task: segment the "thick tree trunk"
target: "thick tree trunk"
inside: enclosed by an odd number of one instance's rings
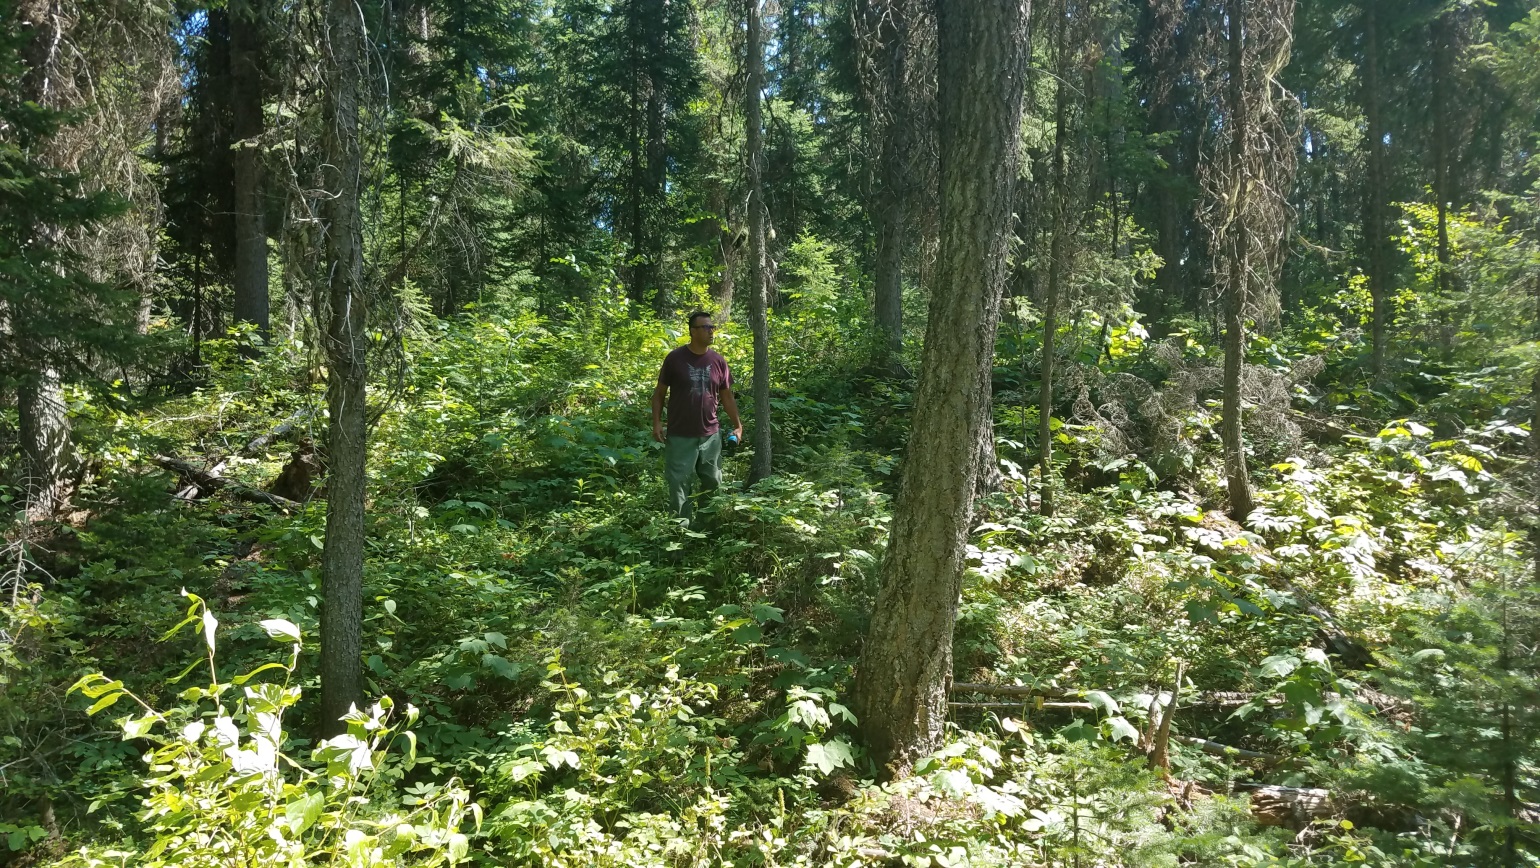
[[[233,157],[234,182],[235,265],[233,277],[234,301],[234,321],[254,324],[265,341],[269,334],[268,249],[262,199],[262,165],[260,142],[264,127],[262,98],[260,54],[264,21],[259,0],[232,0],[230,8],[231,93],[235,146]]]
[[[1367,121],[1367,181],[1365,193],[1363,237],[1365,246],[1368,283],[1372,301],[1372,372],[1377,381],[1384,376],[1388,306],[1387,279],[1384,246],[1385,131],[1380,101],[1378,45],[1379,40],[1378,11],[1379,0],[1363,0],[1363,24],[1365,36],[1365,55],[1362,99]]]
[[[770,281],[766,232],[766,214],[762,183],[763,149],[761,106],[763,83],[763,54],[759,0],[746,0],[747,10],[746,52],[748,69],[745,99],[747,156],[750,194],[748,211],[750,256],[750,318],[754,352],[753,393],[755,413],[754,424],[754,455],[750,471],[751,484],[772,475],[772,427],[770,397],[770,362],[768,346],[768,312]]]
[[[1055,102],[1055,137],[1052,162],[1053,204],[1054,223],[1050,246],[1047,289],[1043,309],[1042,357],[1039,394],[1039,431],[1040,513],[1045,516],[1053,516],[1052,435],[1053,388],[1055,373],[1055,343],[1057,328],[1057,310],[1061,288],[1068,233],[1069,206],[1065,159],[1069,91],[1067,58],[1068,3],[1062,0],[1056,11],[1055,62],[1058,68]]]
[[[327,431],[328,503],[325,541],[322,554],[323,598],[321,617],[321,652],[322,726],[331,732],[341,728],[337,721],[362,699],[361,644],[367,430],[366,407],[366,300],[362,283],[359,116],[363,35],[358,8],[351,0],[329,0],[325,46],[327,89],[324,117],[323,152],[327,168],[326,185],[331,195],[325,202],[329,315],[325,343],[329,371],[327,397],[330,417]]]
[[[910,439],[878,596],[855,687],[855,704],[872,757],[887,773],[901,776],[938,745],[943,727],[966,539],[972,513],[980,436],[1001,292],[1007,273],[1013,194],[1017,173],[1029,3],[1024,0],[942,0],[937,5],[939,37],[940,248]]]
[[[884,361],[895,364],[902,351],[902,268],[905,243],[910,165],[911,119],[906,85],[907,71],[908,29],[907,12],[903,0],[879,0],[870,4],[865,12],[874,19],[877,44],[877,61],[882,82],[873,110],[878,116],[879,134],[882,138],[875,220],[877,233],[877,243],[874,282],[874,312]]]
[[[1230,280],[1224,303],[1226,323],[1221,432],[1230,504],[1230,514],[1237,522],[1244,522],[1254,507],[1244,449],[1242,421],[1243,407],[1241,385],[1246,349],[1244,322],[1248,301],[1250,239],[1247,218],[1248,183],[1246,164],[1248,121],[1246,98],[1245,31],[1243,0],[1227,0],[1230,118],[1233,122],[1231,164],[1236,176],[1232,181],[1235,197],[1230,235]]]

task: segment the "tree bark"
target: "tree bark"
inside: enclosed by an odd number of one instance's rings
[[[1230,278],[1224,306],[1226,322],[1223,380],[1222,439],[1231,515],[1237,522],[1244,522],[1254,507],[1244,448],[1242,423],[1243,405],[1241,384],[1246,348],[1244,316],[1248,299],[1250,238],[1247,217],[1248,182],[1246,169],[1247,125],[1244,0],[1226,0],[1226,16],[1228,20],[1229,107],[1232,124],[1231,163],[1236,176],[1230,180],[1235,189],[1230,233]]]
[[[234,182],[235,265],[233,277],[234,302],[233,315],[235,321],[254,324],[265,342],[270,332],[269,310],[268,251],[262,195],[262,163],[260,143],[264,128],[260,57],[264,22],[261,0],[232,0],[230,7],[231,97],[235,143],[233,158]]]
[[[1436,219],[1437,244],[1436,253],[1438,264],[1437,282],[1440,325],[1439,344],[1446,361],[1452,351],[1452,326],[1447,309],[1450,299],[1448,270],[1450,254],[1448,227],[1449,186],[1448,107],[1448,85],[1451,47],[1448,33],[1456,24],[1452,15],[1445,14],[1434,23],[1435,41],[1433,62],[1434,136]]]
[[[1387,279],[1384,246],[1385,131],[1380,100],[1378,0],[1363,0],[1363,24],[1365,36],[1365,55],[1362,99],[1367,121],[1367,183],[1365,192],[1363,236],[1366,247],[1367,278],[1372,301],[1372,371],[1376,380],[1383,378],[1385,370],[1386,331],[1388,314]]]
[[[1052,516],[1054,511],[1051,465],[1053,448],[1052,432],[1053,390],[1055,371],[1055,344],[1057,328],[1057,313],[1067,241],[1069,208],[1065,159],[1069,89],[1068,78],[1069,68],[1066,62],[1069,8],[1066,0],[1061,0],[1056,12],[1055,63],[1058,67],[1055,101],[1055,137],[1052,160],[1054,228],[1051,236],[1047,286],[1043,309],[1042,357],[1039,393],[1039,424],[1038,428],[1040,491],[1040,514]]]
[[[326,99],[322,145],[329,196],[324,203],[329,313],[324,341],[329,369],[327,396],[330,417],[327,431],[328,501],[325,541],[322,554],[323,598],[321,617],[321,652],[322,726],[332,732],[342,728],[337,721],[362,699],[361,647],[362,593],[367,436],[366,399],[366,299],[362,282],[359,121],[363,33],[359,10],[351,0],[329,0],[325,44]]]
[[[902,776],[938,745],[942,733],[966,540],[972,514],[980,435],[1001,292],[1006,278],[1026,63],[1028,0],[942,0],[937,5],[939,40],[940,246],[910,440],[879,592],[855,687],[855,704],[872,757],[888,774]]]
[[[750,255],[750,319],[753,338],[754,452],[750,473],[750,484],[772,475],[772,429],[770,395],[770,362],[768,344],[769,271],[766,244],[766,214],[762,183],[763,149],[761,106],[763,83],[763,54],[759,0],[746,0],[747,16],[746,53],[748,70],[745,99],[747,156],[750,194],[748,211]]]
[[[874,311],[883,362],[896,363],[902,352],[902,269],[906,235],[907,201],[910,171],[911,119],[906,83],[908,59],[908,21],[904,0],[877,0],[865,6],[864,12],[871,18],[877,44],[876,58],[880,81],[872,107],[881,140],[879,187],[875,196],[876,256],[874,279]]]
[[[56,346],[52,339],[32,335],[25,309],[9,312],[11,334],[7,337],[17,343],[16,359],[35,362],[34,370],[23,372],[17,389],[18,434],[27,504],[24,513],[29,520],[46,518],[62,503],[73,456],[70,421],[67,414],[60,371],[48,360]],[[32,34],[21,51],[25,69],[20,84],[21,98],[49,108],[61,108],[52,78],[64,38],[63,18],[50,0],[25,0],[16,8],[22,32]],[[59,246],[66,242],[58,226],[42,226],[36,240],[43,246]]]

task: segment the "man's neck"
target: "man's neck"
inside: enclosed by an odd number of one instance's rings
[[[693,341],[686,345],[690,351],[696,355],[702,355],[709,351],[710,344],[698,345]]]

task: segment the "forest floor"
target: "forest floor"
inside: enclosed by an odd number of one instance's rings
[[[273,741],[299,768],[338,762],[312,750],[324,492],[300,488],[294,511],[195,486],[154,459],[173,456],[260,491],[322,430],[322,392],[299,357],[217,358],[207,387],[150,403],[80,402],[76,428],[95,456],[73,516],[35,556],[39,589],[11,621],[13,678],[0,698],[10,860],[140,864],[157,843],[217,822],[245,843],[304,839],[308,828],[364,828],[369,818],[415,816],[415,844],[371,826],[384,854],[460,854],[494,865],[1083,865],[1473,864],[1504,826],[1491,789],[1509,733],[1491,697],[1516,686],[1493,674],[1492,608],[1520,574],[1519,538],[1501,522],[1502,473],[1519,464],[1525,432],[1496,414],[1459,426],[1441,417],[1288,430],[1258,409],[1255,459],[1260,508],[1242,527],[1225,515],[1217,452],[1217,405],[1206,396],[1167,409],[1175,436],[1098,428],[1083,417],[1059,430],[1061,503],[1051,519],[1035,514],[1022,396],[1036,391],[1003,361],[996,380],[996,425],[1006,485],[980,502],[956,635],[953,715],[945,748],[903,783],[878,785],[843,704],[873,597],[905,436],[910,384],[863,373],[859,357],[814,334],[781,339],[775,477],[745,490],[746,455],[728,454],[727,480],[690,531],[664,514],[660,452],[647,436],[646,403],[658,360],[679,339],[655,324],[602,321],[559,326],[518,317],[463,320],[416,344],[410,378],[381,393],[373,437],[364,623],[368,694],[390,700],[359,720],[398,733],[404,708],[414,706],[413,738],[340,773],[368,803],[335,810],[304,788],[238,799],[224,751],[263,739],[258,691],[240,700],[232,743],[213,746],[206,777],[144,766],[145,743],[112,724],[128,704],[90,716],[76,679],[101,671],[165,718],[134,713],[161,751],[179,743],[169,721],[223,720],[233,678],[278,662],[247,687],[285,673],[287,622],[302,633],[288,730]],[[203,601],[217,626],[162,637],[187,611],[184,589]],[[217,691],[189,693],[206,646]],[[295,429],[243,455],[249,442],[291,418]],[[724,334],[728,359],[747,358],[746,337]],[[1148,348],[1111,367],[1150,365]],[[477,813],[445,819],[468,797]]]

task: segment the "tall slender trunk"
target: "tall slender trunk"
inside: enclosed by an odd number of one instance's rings
[[[264,340],[270,335],[269,304],[268,251],[262,195],[262,163],[260,143],[264,128],[260,56],[264,23],[261,0],[231,0],[229,21],[231,62],[230,85],[235,149],[233,153],[235,250],[233,317],[235,321],[254,324]]]
[[[629,299],[639,307],[647,302],[644,270],[640,268],[645,240],[644,170],[643,165],[645,150],[644,102],[648,95],[642,60],[643,0],[629,0],[626,9],[627,21],[628,97],[629,169],[627,179],[627,210],[629,214],[629,248],[621,272],[627,277]]]
[[[665,207],[667,172],[667,135],[665,94],[661,75],[655,73],[659,66],[657,56],[662,50],[664,10],[659,2],[649,13],[648,43],[649,65],[654,72],[650,75],[647,104],[647,138],[645,195],[647,202],[643,250],[644,260],[638,267],[642,276],[639,282],[644,293],[650,286],[654,293],[653,301],[655,311],[662,316],[673,304],[673,295],[666,281],[660,280],[663,245],[661,213]]]
[[[1455,25],[1452,16],[1446,15],[1435,23],[1435,44],[1433,61],[1434,137],[1435,180],[1434,186],[1437,214],[1437,244],[1436,253],[1438,264],[1437,286],[1439,295],[1440,323],[1439,341],[1443,356],[1447,359],[1452,351],[1452,326],[1447,308],[1450,301],[1449,261],[1450,253],[1447,213],[1450,199],[1448,127],[1449,121],[1448,91],[1451,47],[1448,30]]]
[[[1535,512],[1530,533],[1530,541],[1534,566],[1534,583],[1540,588],[1540,435],[1535,434],[1540,431],[1540,365],[1537,365],[1533,374],[1531,387],[1532,421],[1530,444],[1533,462],[1529,478],[1533,489],[1533,505]],[[1536,308],[1533,329],[1536,341],[1540,341],[1540,270],[1533,276],[1533,291]]]
[[[65,495],[66,480],[73,463],[71,428],[63,397],[63,385],[60,372],[49,360],[59,348],[53,337],[34,335],[26,309],[9,310],[11,334],[7,337],[17,343],[17,359],[33,362],[33,370],[22,372],[17,390],[18,434],[27,504],[26,515],[29,519],[46,518],[59,506]],[[49,108],[60,108],[52,78],[64,36],[62,28],[63,18],[51,0],[23,0],[16,9],[22,32],[31,34],[22,50],[24,69],[19,89],[21,98]],[[46,225],[38,228],[36,242],[47,247],[61,246],[67,241],[58,226]],[[40,143],[46,151],[49,143]]]
[[[1376,380],[1383,378],[1385,371],[1386,330],[1388,313],[1387,280],[1384,244],[1385,131],[1380,102],[1378,0],[1363,0],[1365,55],[1362,99],[1367,121],[1367,181],[1365,193],[1363,234],[1365,247],[1368,283],[1372,301],[1372,371]]]
[[[766,214],[762,183],[763,149],[761,105],[763,82],[763,54],[759,0],[746,0],[747,15],[746,53],[748,70],[745,99],[747,156],[750,193],[748,211],[750,258],[750,320],[753,339],[754,455],[750,471],[750,483],[756,482],[772,475],[772,427],[770,397],[770,362],[768,344],[769,265],[766,244]]]
[[[321,656],[322,726],[331,732],[341,728],[337,721],[362,699],[361,644],[367,430],[366,403],[366,300],[362,279],[360,196],[361,164],[359,129],[363,32],[359,8],[352,0],[330,0],[324,45],[326,90],[322,147],[329,195],[324,204],[328,310],[325,347],[329,370],[327,395],[329,415],[327,435],[328,503],[325,540],[322,553],[323,601],[321,612]]]
[[[1069,93],[1068,66],[1066,62],[1069,9],[1067,0],[1060,0],[1057,15],[1055,44],[1056,48],[1057,81],[1055,99],[1055,139],[1052,160],[1053,203],[1054,225],[1051,237],[1047,287],[1043,310],[1042,358],[1039,394],[1039,425],[1040,513],[1049,517],[1054,513],[1052,471],[1052,418],[1057,316],[1068,230],[1069,208],[1065,158]]]
[[[1248,300],[1250,239],[1247,221],[1248,182],[1246,164],[1248,121],[1246,96],[1244,0],[1227,0],[1230,121],[1233,125],[1230,161],[1235,176],[1230,180],[1235,190],[1229,242],[1231,260],[1229,286],[1224,302],[1225,322],[1225,350],[1223,376],[1222,445],[1224,453],[1231,517],[1244,522],[1254,507],[1243,442],[1241,381],[1247,342],[1244,330],[1244,318]]]
[[[855,686],[855,706],[874,759],[888,774],[902,776],[940,743],[952,666],[952,634],[957,612],[966,539],[972,516],[979,447],[1001,292],[1007,276],[1013,195],[1017,174],[1029,7],[1027,0],[941,0],[937,3],[939,80],[940,244],[910,438],[878,595]]]
[[[895,362],[902,351],[902,271],[908,214],[907,203],[910,169],[911,118],[906,84],[909,40],[907,13],[904,0],[879,0],[868,5],[867,14],[874,18],[881,82],[872,109],[877,114],[881,149],[875,219],[877,232],[874,283],[874,312],[881,343],[879,348],[889,362]]]

